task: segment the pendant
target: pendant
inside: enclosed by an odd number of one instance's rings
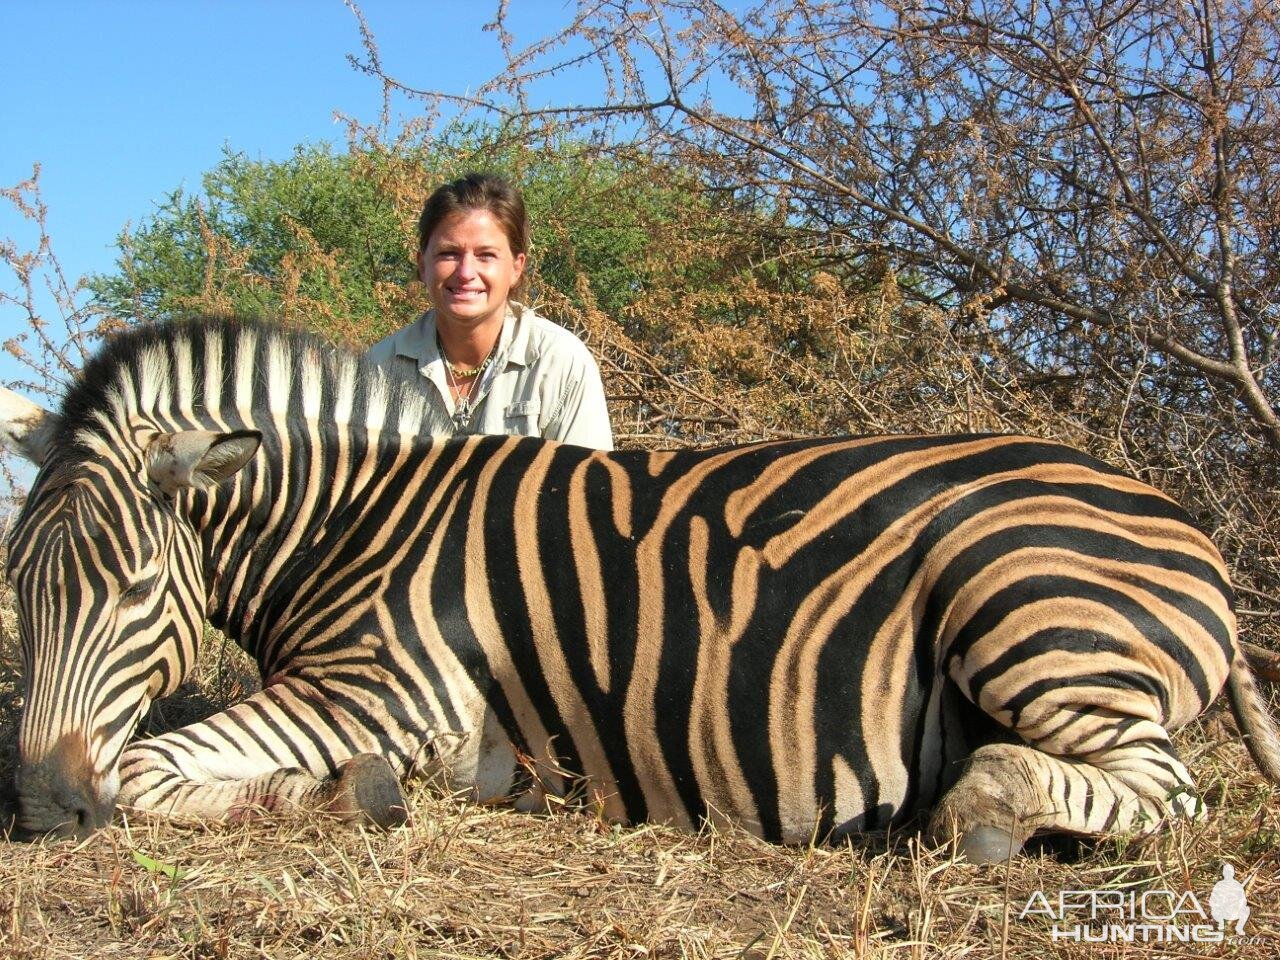
[[[455,432],[463,434],[468,433],[471,410],[469,401],[465,398],[460,398],[456,403],[455,411],[452,417],[455,427]]]

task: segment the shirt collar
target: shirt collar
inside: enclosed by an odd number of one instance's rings
[[[507,362],[523,366],[530,366],[542,352],[533,338],[532,332],[534,311],[524,305],[514,302],[509,306],[503,334],[505,338],[510,331],[510,340],[506,350]]]
[[[528,308],[514,302],[509,305],[499,338],[497,356],[505,359],[505,363],[529,367],[540,353],[533,341],[529,319],[534,312]],[[395,340],[395,354],[416,361],[419,368],[425,370],[434,364],[443,365],[436,334],[435,312],[433,308],[421,315],[418,320],[403,329]]]

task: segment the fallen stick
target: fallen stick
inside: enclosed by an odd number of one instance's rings
[[[1241,641],[1242,649],[1251,668],[1256,675],[1274,682],[1280,682],[1280,654],[1254,644]]]

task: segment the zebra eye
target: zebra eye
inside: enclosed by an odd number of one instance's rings
[[[139,602],[148,596],[155,584],[157,577],[152,576],[132,584],[121,592],[118,601],[119,605],[129,605]]]

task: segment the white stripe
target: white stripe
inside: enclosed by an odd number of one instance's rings
[[[319,418],[322,392],[321,371],[322,359],[314,347],[308,344],[304,349],[301,361],[301,372],[300,385],[303,415],[309,421],[315,421]]]
[[[271,414],[278,419],[283,419],[287,414],[292,384],[292,354],[287,343],[279,336],[269,335],[267,343],[268,403]]]
[[[236,339],[235,382],[235,405],[243,413],[249,413],[253,407],[253,389],[255,357],[257,342],[257,332],[252,330],[243,330]]]
[[[183,333],[174,342],[172,346],[175,361],[176,381],[174,388],[175,412],[181,413],[188,421],[193,417],[194,375],[192,359],[192,346],[188,337]]]
[[[335,392],[334,417],[336,423],[342,425],[349,424],[352,418],[355,393],[355,377],[356,365],[343,358],[337,358],[337,384]]]
[[[221,415],[221,385],[224,366],[224,361],[220,331],[216,328],[208,328],[205,337],[205,350],[204,405],[213,418],[225,426],[225,422]]]
[[[167,356],[162,346],[151,345],[142,351],[139,357],[140,378],[141,382],[138,386],[140,412],[147,413],[159,410],[169,411],[170,405]]]

